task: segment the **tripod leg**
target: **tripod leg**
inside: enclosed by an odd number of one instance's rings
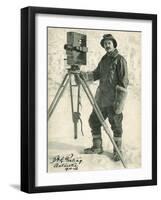
[[[85,80],[81,79],[79,75],[77,73],[77,77],[81,84],[88,98],[96,113],[98,118],[100,121],[104,129],[108,136],[109,136],[110,140],[111,141],[119,156],[124,167],[126,168],[126,166],[123,159],[121,154],[117,146],[110,133],[110,131],[107,125],[99,108],[96,101],[95,100]]]
[[[77,139],[77,119],[75,115],[74,109],[73,96],[72,85],[71,74],[69,75],[70,83],[70,89],[71,103],[72,117],[74,125],[74,139]]]
[[[67,80],[68,74],[66,74],[57,92],[54,98],[54,99],[51,104],[48,111],[48,120],[49,120],[56,107],[56,106],[58,103],[65,90],[65,89],[67,86],[69,82],[69,77]]]
[[[78,84],[78,90],[77,99],[78,97],[77,102],[77,111],[79,114],[80,101],[80,84]]]
[[[64,82],[65,82],[68,75],[69,74],[66,74],[61,84],[58,89],[56,94],[48,110],[48,113],[50,113],[54,104],[55,104],[55,102],[60,92],[60,91],[62,88],[64,84]]]
[[[56,94],[48,110],[48,113],[50,113],[52,109],[53,105],[54,105],[57,98],[64,84],[64,82],[65,82],[68,75],[69,74],[66,74],[61,84],[58,89]]]

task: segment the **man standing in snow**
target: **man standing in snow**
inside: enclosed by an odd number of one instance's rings
[[[104,119],[108,118],[111,128],[113,132],[113,138],[117,146],[121,153],[122,135],[123,132],[122,127],[123,114],[122,113],[123,107],[127,93],[127,87],[129,82],[128,79],[127,63],[124,57],[120,55],[117,49],[117,42],[115,38],[110,34],[105,34],[100,42],[101,46],[105,49],[106,53],[102,58],[97,67],[94,71],[90,72],[81,72],[85,80],[89,81],[93,80],[94,81],[99,80],[99,86],[97,89],[95,97],[97,103],[103,115]],[[89,124],[91,129],[93,141],[93,146],[84,150],[85,154],[99,154],[103,152],[101,132],[101,124],[94,110],[93,110],[90,116],[89,120]],[[119,156],[114,147],[113,154],[113,160],[116,161],[120,160]]]

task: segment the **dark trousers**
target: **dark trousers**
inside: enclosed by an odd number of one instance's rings
[[[107,107],[101,108],[100,109],[103,115],[104,119],[108,119],[111,126],[111,128],[113,132],[113,136],[116,137],[121,137],[122,135],[122,126],[123,114],[115,114],[112,105],[111,107]],[[93,138],[97,138],[101,137],[101,127],[102,125],[97,116],[94,110],[93,110],[89,118],[89,123],[93,137]]]

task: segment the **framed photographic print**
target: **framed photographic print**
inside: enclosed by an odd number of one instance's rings
[[[34,7],[21,8],[21,190],[29,193],[108,188],[153,185],[157,185],[157,16],[153,14],[129,13],[103,11]]]

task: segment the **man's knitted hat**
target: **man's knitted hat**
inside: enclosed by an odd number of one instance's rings
[[[113,42],[114,46],[115,49],[117,46],[117,42],[115,38],[110,34],[105,34],[104,33],[103,38],[100,43],[103,48],[104,48],[104,41],[107,40],[111,40]]]

